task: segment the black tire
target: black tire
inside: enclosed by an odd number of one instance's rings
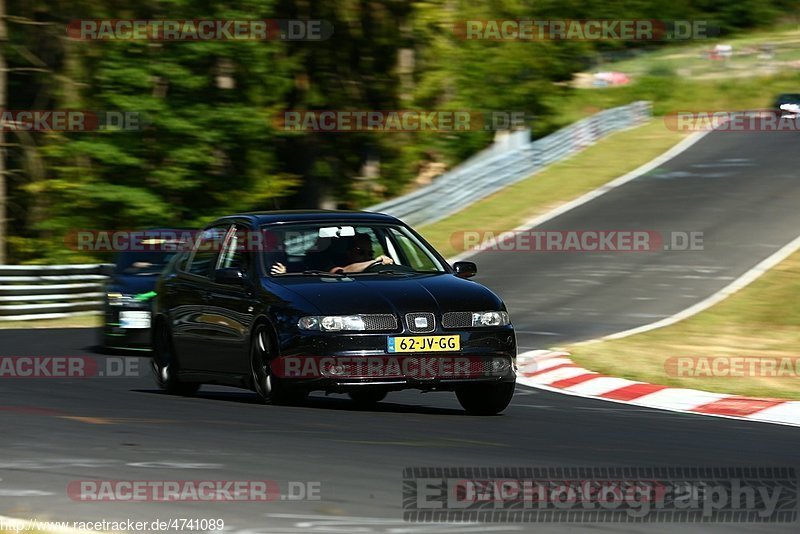
[[[381,401],[386,397],[387,393],[386,391],[371,389],[365,389],[363,390],[356,390],[348,392],[348,394],[352,401],[362,406],[368,406],[373,405]]]
[[[473,415],[495,415],[501,412],[509,405],[514,393],[515,386],[515,382],[503,382],[494,384],[479,384],[468,386],[457,391],[456,395],[461,406],[469,413]]]
[[[182,382],[179,378],[179,368],[170,333],[165,323],[159,322],[154,333],[153,346],[152,369],[155,381],[159,388],[169,394],[187,396],[192,396],[199,390],[200,384],[189,382]]]
[[[287,387],[283,382],[272,373],[271,362],[278,354],[269,328],[265,323],[260,323],[254,328],[250,350],[251,372],[251,384],[260,401],[266,404],[298,404],[304,401],[308,395],[307,391]]]

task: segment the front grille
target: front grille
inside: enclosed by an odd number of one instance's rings
[[[392,331],[397,330],[398,324],[396,316],[392,314],[366,314],[361,316],[363,319],[366,331]]]
[[[451,329],[454,328],[467,328],[472,326],[472,312],[445,312],[442,317],[442,324],[443,328]]]
[[[435,331],[435,317],[433,313],[425,312],[417,312],[415,313],[410,313],[406,314],[406,324],[409,331],[413,333],[427,333]],[[417,320],[423,320],[424,318],[425,326],[417,326]]]

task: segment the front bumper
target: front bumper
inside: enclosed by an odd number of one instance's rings
[[[302,389],[344,392],[359,388],[377,388],[385,390],[416,389],[427,391],[442,390],[453,391],[470,384],[512,382],[516,381],[516,343],[513,327],[460,330],[442,330],[426,334],[414,334],[405,332],[385,333],[346,333],[304,332],[282,344],[280,357],[273,361],[273,373],[288,385]],[[461,347],[458,351],[438,352],[390,353],[388,349],[388,338],[395,336],[423,336],[459,335]]]
[[[134,303],[117,306],[106,304],[101,339],[101,345],[106,348],[119,349],[151,350],[152,345],[152,332],[150,326],[144,327],[142,323],[136,324],[128,320],[122,321],[123,316],[130,313],[139,319],[143,318],[146,314],[149,324],[152,319],[152,310],[149,302]]]

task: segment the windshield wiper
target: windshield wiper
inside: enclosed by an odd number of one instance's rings
[[[410,275],[415,273],[412,271],[408,271],[388,270],[381,270],[376,272],[373,274],[384,275]]]
[[[313,269],[311,270],[305,270],[300,274],[307,275],[332,276],[333,277],[342,277],[346,275],[339,273],[334,273],[327,271]]]

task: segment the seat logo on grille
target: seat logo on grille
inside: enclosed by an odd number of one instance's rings
[[[428,328],[428,319],[425,317],[416,317],[414,320],[414,324],[416,328]]]

